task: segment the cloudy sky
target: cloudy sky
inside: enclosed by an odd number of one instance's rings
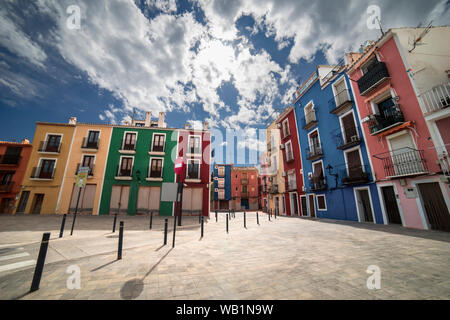
[[[424,25],[433,20],[433,25],[448,25],[450,21],[450,1],[444,0],[338,0],[94,0],[0,0],[0,140],[19,140],[25,137],[32,139],[36,121],[67,122],[70,116],[76,116],[81,122],[120,123],[131,115],[134,107],[139,117],[144,111],[165,112],[169,127],[183,127],[186,122],[196,126],[206,120],[215,128],[222,131],[228,129],[241,130],[253,149],[266,143],[258,143],[258,129],[266,127],[277,113],[289,105],[292,94],[298,84],[305,80],[318,64],[326,64],[338,61],[345,51],[358,50],[365,40],[378,38],[381,31],[368,28],[367,23],[371,16],[368,6],[377,5],[380,9],[383,28]],[[79,29],[75,13],[73,6],[80,9]]]

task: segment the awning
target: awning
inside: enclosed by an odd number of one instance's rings
[[[413,123],[411,120],[400,125],[383,132],[376,136],[382,137],[398,132],[404,129],[413,125]]]
[[[365,102],[366,104],[373,100],[378,96],[381,95],[386,92],[386,91],[391,89],[391,85],[390,82],[391,81],[387,82],[381,87],[365,99]]]

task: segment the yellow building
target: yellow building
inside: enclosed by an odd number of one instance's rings
[[[86,187],[82,189],[78,207],[78,213],[98,215],[101,193],[103,186],[103,181],[112,131],[113,127],[109,125],[77,123],[65,176],[62,186],[62,194],[58,208],[58,213],[74,213],[78,197],[79,188],[75,186],[76,182],[76,177],[79,167],[89,167],[89,172]]]
[[[20,197],[22,204],[18,209],[27,214],[53,214],[57,213],[61,195],[61,187],[65,176],[66,166],[74,136],[76,126],[73,117],[68,124],[57,124],[53,123],[37,122],[32,151],[22,184]]]
[[[277,126],[277,122],[276,120],[267,127],[266,131],[267,153],[267,164],[268,166],[266,170],[267,174],[266,181],[267,181],[268,201],[268,208],[273,212],[277,211],[281,214],[286,214],[286,208],[284,195],[285,191],[285,179],[283,176],[284,168],[282,151],[280,147],[281,141],[279,128]]]

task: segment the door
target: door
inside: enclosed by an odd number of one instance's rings
[[[31,211],[31,214],[40,214],[44,198],[44,194],[35,194],[33,203]]]
[[[17,213],[24,213],[26,209],[26,208],[30,193],[29,191],[23,191],[20,199],[18,208],[16,212]]]
[[[41,170],[39,174],[39,178],[45,179],[49,179],[53,178],[53,174],[55,165],[55,160],[51,160],[43,159],[41,165]]]
[[[315,206],[314,195],[309,195],[308,198],[309,198],[309,202],[310,216],[313,218],[317,217],[316,216],[315,210]]]
[[[183,191],[183,214],[197,215],[201,215],[202,214],[203,204],[203,189],[201,188],[184,188]]]
[[[336,98],[337,102],[336,100],[337,108],[345,102],[349,100],[346,88],[345,80],[343,78],[343,80],[335,84],[334,83]]]
[[[87,147],[90,147],[97,148],[98,144],[99,137],[100,133],[99,131],[90,131],[88,137]]]
[[[48,137],[46,151],[49,152],[59,152],[59,149],[61,140],[61,136],[59,135],[49,135]]]
[[[3,198],[1,199],[0,208],[0,213],[4,213],[8,214],[12,213],[12,208],[14,204],[14,199],[12,198]]]
[[[127,214],[129,197],[130,186],[117,186],[117,185],[112,187],[111,197],[110,204],[110,214],[116,214],[114,213],[123,214]]]
[[[361,222],[374,222],[373,217],[373,213],[371,207],[369,191],[367,189],[363,189],[361,190],[357,190],[357,198],[360,215]]]
[[[151,212],[159,214],[160,206],[160,199],[161,194],[160,187],[139,187],[138,197],[138,201],[137,214],[147,214]]]
[[[307,216],[308,215],[307,206],[307,201],[306,197],[302,196],[301,197],[301,204],[302,214],[303,216]]]
[[[362,177],[362,166],[359,149],[346,153],[347,163],[348,173],[348,177],[352,179],[358,178]]]
[[[93,209],[96,190],[96,184],[88,184],[83,188],[81,190],[80,198],[79,200],[77,213],[89,214],[93,214]],[[74,185],[70,204],[69,213],[75,213],[78,199],[78,193],[80,192],[80,188],[78,186]]]
[[[400,215],[397,200],[393,186],[390,186],[386,187],[382,187],[381,189],[383,197],[384,202],[384,206],[386,211],[388,222],[390,224],[402,224],[401,216]]]
[[[291,212],[293,216],[295,216],[299,214],[298,209],[298,205],[297,198],[296,194],[292,194],[290,195],[291,199],[291,204],[292,212]]]
[[[355,124],[354,117],[352,112],[349,113],[349,114],[343,117],[342,118],[342,123],[344,135],[344,143],[347,144],[352,142],[356,139],[357,140],[358,139],[358,135],[357,130]]]
[[[449,211],[444,199],[439,183],[425,183],[421,184],[418,184],[418,186],[422,200],[423,205],[430,228],[434,230],[450,231],[450,216]]]

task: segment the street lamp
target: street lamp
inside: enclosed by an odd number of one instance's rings
[[[333,174],[332,171],[334,169],[333,166],[329,165],[328,165],[326,169],[328,170],[329,175],[333,176],[334,177],[335,177],[336,186],[335,189],[337,189],[338,185],[338,179],[339,175],[337,174]]]

